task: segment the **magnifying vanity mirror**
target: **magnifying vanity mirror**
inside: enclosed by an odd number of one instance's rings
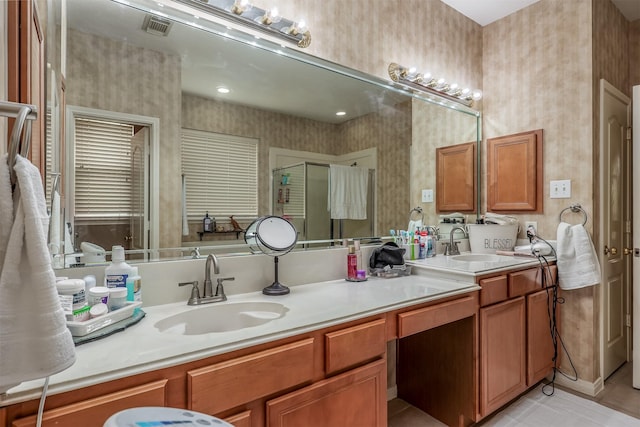
[[[66,0],[65,11],[58,0],[52,0],[59,31],[54,51],[64,56],[50,61],[55,88],[58,122],[51,123],[58,130],[47,138],[47,175],[62,173],[63,212],[59,223],[66,253],[73,252],[85,241],[108,249],[117,244],[127,247],[130,259],[187,256],[196,247],[215,250],[217,254],[250,252],[242,236],[252,222],[266,215],[284,215],[296,226],[298,247],[313,248],[310,238],[323,241],[388,235],[390,229],[406,228],[411,207],[422,206],[426,224],[437,224],[439,216],[435,201],[422,202],[422,190],[436,191],[436,148],[480,141],[479,114],[473,109],[408,90],[397,83],[371,76],[220,24],[167,5],[161,8],[152,1]],[[293,211],[294,186],[282,186],[283,169],[300,164],[323,166],[317,174],[326,176],[329,163],[368,169],[370,175],[367,226],[357,220],[313,219],[311,213],[327,209],[307,205]],[[312,235],[318,221],[330,222],[329,235]],[[304,188],[310,188],[316,178],[310,173],[298,176]],[[203,219],[207,213],[215,225],[208,234],[203,232]],[[464,213],[476,217],[480,191],[476,193],[476,208]]]

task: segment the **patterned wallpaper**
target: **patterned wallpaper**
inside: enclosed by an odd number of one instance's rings
[[[594,227],[598,220],[597,191],[597,177],[598,110],[598,88],[600,78],[605,78],[624,92],[629,92],[629,76],[627,23],[609,0],[593,0],[591,9],[581,0],[544,0],[485,27],[483,35],[483,89],[484,139],[539,128],[544,129],[544,215],[519,215],[523,219],[538,221],[538,230],[543,237],[554,239],[560,211],[571,203],[580,202],[589,215],[587,226],[597,243],[597,231]],[[562,323],[563,337],[582,380],[592,382],[599,378],[599,298],[597,289],[592,287],[565,293],[566,302],[563,306]],[[548,182],[554,179],[572,179],[572,199],[549,199]]]
[[[175,143],[179,137],[179,129],[181,118],[180,98],[181,86],[180,57],[134,47],[124,43],[76,31],[70,29],[68,33],[67,49],[66,103],[70,105],[155,117],[160,118],[160,204],[163,208],[160,213],[160,247],[176,247],[180,245],[181,209],[175,209],[174,195],[180,194],[181,188],[180,169],[175,167],[176,159],[180,159],[180,146]]]

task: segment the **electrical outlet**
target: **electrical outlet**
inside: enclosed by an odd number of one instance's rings
[[[537,221],[525,221],[525,231],[530,225],[534,230],[534,234],[538,235],[537,234]]]
[[[527,237],[531,239],[532,237],[529,236],[529,229],[532,228],[532,236],[537,236],[537,222],[535,221],[525,221],[525,233],[527,236]]]
[[[555,180],[550,182],[550,198],[571,198],[571,180]]]
[[[422,202],[425,203],[432,203],[433,201],[433,190],[431,189],[423,189],[422,192]]]

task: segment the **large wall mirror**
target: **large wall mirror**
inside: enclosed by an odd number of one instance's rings
[[[421,189],[436,189],[436,147],[479,141],[479,113],[469,108],[411,92],[397,84],[370,76],[225,26],[189,11],[182,6],[147,1],[65,0],[66,10],[58,12],[61,38],[56,43],[65,67],[61,138],[48,138],[47,145],[65,161],[55,161],[49,172],[62,172],[60,233],[65,253],[83,251],[90,255],[117,244],[125,246],[132,259],[165,252],[167,256],[188,255],[195,246],[227,253],[244,251],[242,230],[258,216],[272,214],[290,217],[300,233],[300,247],[324,246],[308,242],[388,235],[390,229],[406,228],[411,208],[422,206],[427,224],[437,224],[440,215],[433,202],[422,202]],[[328,182],[331,165],[348,166],[366,171],[366,219],[331,219],[327,202],[332,196]],[[209,218],[211,229],[204,233],[204,217]],[[60,10],[59,2],[54,0],[54,10]]]

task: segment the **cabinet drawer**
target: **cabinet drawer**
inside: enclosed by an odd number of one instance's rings
[[[313,337],[303,340],[194,370],[187,372],[187,388],[189,409],[214,415],[220,412],[285,389],[311,380],[313,375]]]
[[[325,334],[326,349],[325,362],[326,373],[330,374],[366,361],[386,353],[385,326],[385,320],[381,319],[376,321]]]
[[[510,298],[516,297],[528,294],[542,289],[542,272],[540,268],[533,268],[509,274],[508,283],[508,294]],[[555,279],[557,266],[550,266],[551,277],[545,277],[545,284],[549,287]],[[547,274],[547,269],[542,270]]]
[[[252,427],[252,416],[251,418],[252,412],[248,410],[226,418],[223,420],[236,427]]]
[[[110,416],[117,412],[135,407],[150,406],[166,406],[166,392],[167,380],[160,380],[151,383],[126,389],[121,391],[90,399],[57,408],[44,411],[42,423],[43,427],[55,426],[57,427],[102,426]],[[27,427],[36,426],[36,415],[13,420],[12,427]]]
[[[507,286],[508,280],[506,275],[502,275],[485,279],[481,279],[479,284],[482,288],[480,292],[480,304],[482,307],[503,301],[508,298],[508,291]]]
[[[474,315],[476,313],[478,304],[478,297],[476,291],[473,294],[457,299],[421,309],[406,312],[398,315],[398,337],[401,338],[430,329]]]

